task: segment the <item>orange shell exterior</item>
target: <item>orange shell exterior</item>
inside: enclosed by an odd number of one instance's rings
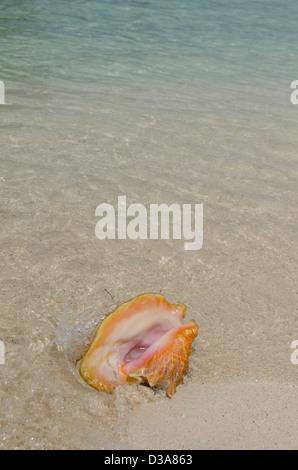
[[[198,332],[198,325],[192,320],[186,324],[181,323],[185,315],[186,307],[182,302],[175,305],[168,303],[161,294],[145,293],[121,305],[105,317],[99,326],[92,342],[80,365],[80,374],[90,385],[100,390],[113,390],[116,386],[127,383],[136,383],[146,382],[150,385],[166,390],[169,397],[175,393],[177,384],[183,383],[183,376],[188,369],[189,362],[188,358],[192,351],[192,343]],[[171,327],[147,348],[144,353],[137,359],[127,363],[119,355],[121,344],[129,344],[132,338],[145,336],[147,330],[162,321],[173,323]]]
[[[137,375],[145,379],[152,388],[154,386],[166,390],[168,396],[172,396],[176,391],[176,386],[181,383],[183,383],[183,375],[187,372],[189,364],[188,358],[192,351],[192,343],[198,332],[198,327],[193,321],[193,324],[186,328],[179,331],[172,335],[171,341],[161,351],[157,351],[152,358],[141,370],[137,370],[129,376]]]

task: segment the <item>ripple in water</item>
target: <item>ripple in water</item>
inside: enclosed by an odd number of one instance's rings
[[[55,343],[63,348],[64,353],[69,369],[79,383],[89,389],[90,387],[82,378],[79,372],[78,366],[80,361],[87,351],[92,340],[95,334],[96,329],[108,313],[101,313],[97,307],[92,307],[81,313],[78,319],[76,314],[65,309],[65,311],[62,317],[59,321],[55,331]],[[110,312],[116,308],[116,304],[107,311]]]

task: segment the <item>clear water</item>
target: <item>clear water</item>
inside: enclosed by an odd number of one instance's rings
[[[183,301],[188,307],[187,319],[194,318],[200,327],[197,347],[190,359],[190,374],[173,399],[178,416],[190,400],[195,410],[200,408],[198,389],[214,384],[218,387],[230,379],[241,382],[238,389],[247,390],[241,380],[274,382],[272,402],[277,410],[279,384],[289,388],[297,382],[297,369],[290,363],[291,342],[298,339],[296,287],[298,106],[290,104],[290,82],[297,80],[298,8],[297,1],[224,1],[178,0],[116,1],[0,0],[0,78],[5,84],[7,105],[0,107],[1,204],[1,307],[0,340],[5,342],[5,365],[1,365],[1,448],[86,448],[148,446],[152,434],[169,449],[179,445],[178,436],[196,435],[193,421],[177,421],[175,430],[164,443],[160,420],[143,430],[141,445],[135,426],[128,434],[128,416],[137,416],[139,403],[150,403],[151,411],[168,408],[166,398],[142,387],[132,387],[107,396],[82,386],[72,373],[80,346],[80,333],[90,326],[90,317],[83,312],[99,312],[99,319],[117,304],[144,292],[161,292],[171,302]],[[104,201],[116,205],[119,195],[126,195],[128,203],[204,203],[204,245],[198,252],[185,253],[182,240],[100,241],[95,237],[95,207]],[[283,414],[277,416],[279,434],[298,436]],[[74,327],[64,321],[64,311],[73,313]],[[220,391],[214,398],[221,417]],[[232,447],[247,445],[244,441],[230,440]],[[249,409],[243,412],[245,424],[251,418]],[[296,403],[288,403],[289,409],[296,409]],[[249,395],[240,400],[249,403]]]
[[[223,1],[191,0],[186,2],[162,0],[158,2],[130,0],[70,1],[48,0],[23,2],[19,1],[2,0],[0,8],[1,43],[0,47],[1,73],[5,80],[22,80],[26,83],[51,84],[56,82],[68,85],[92,83],[100,88],[103,84],[132,85],[142,84],[176,82],[186,84],[197,84],[206,79],[219,86],[223,82],[235,82],[288,80],[296,74],[297,34],[297,21],[298,7],[295,1],[262,0],[249,2],[242,0]]]
[[[80,125],[102,130],[116,126],[115,130],[133,133],[136,127],[151,128],[161,118],[166,121],[170,118],[175,119],[178,125],[186,118],[198,127],[197,117],[209,118],[206,114],[211,113],[220,119],[225,118],[227,112],[242,120],[242,115],[261,122],[265,116],[279,118],[284,107],[289,121],[295,113],[290,105],[290,83],[296,79],[297,33],[298,4],[293,1],[264,0],[260,1],[203,1],[199,0],[179,1],[72,1],[30,1],[26,2],[3,0],[0,5],[0,78],[5,82],[7,104],[24,107],[17,118],[19,125],[36,122],[43,127],[60,129],[62,123],[71,127]],[[10,108],[1,109],[2,122],[10,124]]]

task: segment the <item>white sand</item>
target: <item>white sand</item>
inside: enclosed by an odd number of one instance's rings
[[[272,382],[234,380],[225,384],[219,385],[197,385],[190,383],[181,388],[171,400],[141,405],[132,412],[129,419],[128,438],[132,448],[149,449],[298,449],[297,423],[298,419],[298,385],[279,385]]]

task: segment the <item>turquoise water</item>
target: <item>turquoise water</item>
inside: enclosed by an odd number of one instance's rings
[[[231,82],[236,83],[243,82],[293,80],[297,71],[297,59],[298,3],[294,1],[267,0],[255,1],[232,0],[228,2],[224,0],[191,0],[185,1],[171,0],[149,1],[127,0],[93,0],[89,1],[75,0],[30,0],[26,1],[2,0],[0,6],[0,73],[3,81],[20,80],[43,84],[53,80],[84,84],[89,82],[99,84],[130,84],[179,82],[186,84],[209,80],[213,83]]]

